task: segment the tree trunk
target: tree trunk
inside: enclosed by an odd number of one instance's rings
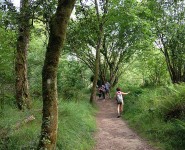
[[[45,60],[42,72],[42,80],[43,108],[43,115],[42,119],[41,136],[38,147],[38,149],[40,149],[55,150],[56,148],[57,135],[58,121],[58,106],[57,79],[57,73],[60,54],[61,47],[63,47],[64,41],[66,36],[67,24],[74,6],[75,2],[75,0],[59,0],[57,8],[56,13],[52,18],[50,23],[50,27],[49,42],[47,48]]]
[[[15,83],[16,99],[17,105],[20,110],[23,110],[26,106],[26,108],[30,108],[31,100],[30,102],[29,90],[27,72],[27,53],[29,41],[30,34],[29,15],[28,9],[29,7],[29,0],[22,0],[20,4],[21,4],[20,9],[20,20],[17,43],[17,49],[15,63],[15,73],[16,79]]]
[[[96,88],[99,74],[99,70],[100,56],[100,50],[102,42],[103,30],[103,25],[101,21],[100,22],[100,17],[99,12],[97,0],[95,0],[95,6],[96,10],[97,18],[99,24],[97,25],[99,25],[98,28],[98,38],[96,50],[96,55],[95,66],[93,85],[90,98],[90,103],[91,103],[95,102],[93,101],[96,100]]]
[[[165,57],[168,70],[168,72],[169,72],[172,83],[177,83],[184,82],[183,76],[184,78],[185,74],[184,76],[183,71],[184,73],[183,69],[183,65],[179,65],[181,66],[177,65],[179,60],[175,60],[178,58],[175,59],[173,55],[170,57],[168,52],[167,48],[164,48],[164,55]],[[181,63],[183,64],[183,62]]]
[[[93,70],[95,70],[93,82],[93,85],[90,99],[90,103],[91,103],[95,102],[93,101],[96,100],[96,87],[98,79],[99,73],[99,66],[100,54],[100,50],[102,38],[101,34],[102,36],[102,30],[100,30],[100,35],[98,36],[100,36],[98,40],[96,51],[96,56],[95,65],[95,69]]]

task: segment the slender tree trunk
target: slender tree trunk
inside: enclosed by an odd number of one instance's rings
[[[95,70],[93,82],[93,85],[90,99],[90,103],[91,103],[95,102],[93,101],[96,100],[96,87],[98,79],[99,71],[99,66],[100,54],[100,50],[102,38],[102,34],[103,30],[102,29],[98,32],[100,32],[100,35],[98,36],[100,36],[98,40],[96,51],[96,55],[95,66]]]
[[[20,15],[18,36],[17,43],[17,48],[15,64],[15,72],[16,78],[15,85],[16,95],[16,99],[17,105],[20,110],[23,110],[26,106],[26,108],[30,108],[31,100],[30,101],[29,90],[27,72],[27,53],[29,41],[30,34],[29,15],[28,9],[29,7],[29,0],[21,0],[20,5]]]
[[[98,23],[98,38],[96,50],[96,55],[95,66],[93,85],[90,98],[90,103],[93,103],[96,99],[96,88],[99,74],[99,70],[100,54],[100,50],[102,42],[103,36],[103,25],[101,21],[100,20],[100,16],[98,7],[98,3],[97,0],[95,0],[95,5],[97,17]]]
[[[45,60],[42,72],[42,80],[43,108],[43,115],[42,120],[41,135],[38,147],[38,149],[40,149],[55,150],[56,148],[57,135],[58,121],[58,106],[57,79],[57,73],[60,54],[60,51],[63,46],[66,35],[67,25],[69,19],[75,3],[75,0],[58,0],[58,4],[57,8],[56,13],[51,20],[50,25],[50,29],[49,42],[47,48]]]
[[[168,70],[168,72],[169,72],[172,83],[177,83],[184,82],[184,79],[181,77],[185,76],[182,74],[182,70],[180,69],[183,69],[183,65],[179,66],[178,65],[178,61],[180,61],[173,58],[174,57],[172,54],[171,58],[172,57],[171,59],[166,48],[164,48],[164,55],[165,57]]]
[[[183,71],[184,69],[182,76],[182,81],[185,82],[185,62],[184,64]]]

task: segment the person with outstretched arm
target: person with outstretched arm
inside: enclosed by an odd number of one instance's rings
[[[118,115],[117,118],[119,118],[120,117],[123,110],[124,100],[123,99],[123,95],[126,95],[130,93],[128,92],[126,93],[122,92],[120,88],[116,88],[116,96],[115,97],[117,98],[115,98],[117,102],[117,111]]]

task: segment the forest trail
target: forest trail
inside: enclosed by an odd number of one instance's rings
[[[96,103],[99,109],[97,114],[96,117],[97,126],[98,130],[96,134],[95,135],[96,145],[94,149],[95,150],[155,150],[152,148],[133,131],[129,128],[127,124],[121,117],[117,119],[117,105],[114,100],[107,99],[104,101],[100,99],[96,99]]]

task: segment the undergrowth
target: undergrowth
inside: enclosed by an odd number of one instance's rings
[[[144,137],[148,139],[155,145],[159,148],[165,150],[184,150],[185,144],[184,140],[185,138],[185,85],[171,85],[166,87],[138,88],[130,88],[131,92],[129,96],[125,100],[124,118],[127,119],[129,124],[139,133]]]
[[[96,129],[95,121],[94,116],[95,111],[93,107],[89,103],[88,101],[80,101],[76,102],[72,100],[70,101],[65,101],[59,100],[59,113],[58,132],[57,145],[57,149],[62,150],[69,150],[73,149],[78,150],[88,150],[92,148],[94,144],[94,140],[92,138],[92,134]],[[5,105],[3,110],[1,110],[0,123],[0,149],[13,150],[31,150],[37,149],[39,139],[42,120],[42,104],[40,100],[34,100],[33,107],[31,110],[22,112],[17,110],[16,108],[9,105]],[[32,121],[22,125],[17,128],[17,124],[24,121],[24,119],[32,115],[36,118]]]

